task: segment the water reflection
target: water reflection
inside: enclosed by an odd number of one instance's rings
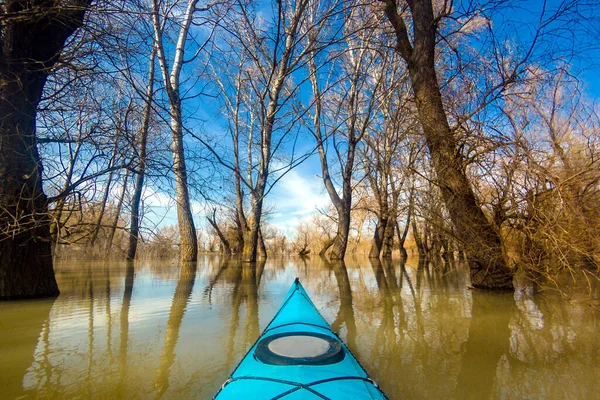
[[[326,267],[334,272],[335,279],[339,295],[340,305],[335,319],[331,324],[332,328],[337,332],[343,334],[342,327],[345,327],[345,339],[348,345],[358,354],[358,349],[356,345],[356,337],[357,331],[354,313],[354,309],[352,291],[345,262],[342,260],[337,260],[330,263],[322,257],[322,261]]]
[[[496,391],[496,371],[501,358],[509,354],[509,342],[510,334],[509,321],[514,312],[514,301],[512,295],[501,293],[482,293],[475,290],[472,294],[472,302],[471,317],[467,340],[463,347],[455,397],[468,399],[483,398],[490,398],[492,393]],[[494,340],[490,341],[490,334],[494,335]]]
[[[165,333],[164,344],[159,365],[154,382],[154,386],[156,390],[156,398],[160,398],[165,393],[169,386],[169,376],[171,371],[171,367],[175,360],[175,347],[178,341],[180,328],[193,290],[196,274],[196,263],[186,263],[181,265],[179,277],[173,298]]]
[[[315,258],[274,258],[249,265],[234,258],[206,257],[197,265],[112,263],[82,263],[59,265],[57,277],[63,294],[55,301],[0,304],[0,398],[90,398],[210,398],[271,319],[294,278],[299,276],[318,308],[391,398],[597,398],[595,383],[600,379],[600,345],[597,340],[599,310],[582,302],[569,303],[549,295],[533,297],[519,290],[514,296],[466,290],[467,274],[451,261],[385,260],[350,259],[344,262]]]
[[[118,398],[125,398],[128,366],[128,352],[129,330],[129,312],[133,293],[134,273],[134,262],[130,261],[126,263],[123,294],[120,315],[119,360],[119,378],[117,388],[117,393]]]
[[[0,336],[1,340],[0,349],[0,398],[20,398],[24,393],[21,383],[32,363],[38,348],[41,344],[43,353],[46,357],[40,360],[40,365],[44,370],[48,371],[47,357],[47,348],[50,325],[49,314],[55,300],[39,300],[31,302],[21,302],[7,303],[0,305]]]

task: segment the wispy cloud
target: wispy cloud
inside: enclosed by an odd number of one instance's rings
[[[301,222],[308,219],[320,209],[324,208],[331,203],[329,197],[322,189],[320,178],[313,174],[303,174],[301,169],[294,169],[285,175],[278,183],[271,193],[268,198],[268,202],[275,205],[275,213],[271,218],[271,224],[275,226],[290,235]]]

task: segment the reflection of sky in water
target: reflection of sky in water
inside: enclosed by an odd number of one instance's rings
[[[348,343],[361,362],[391,398],[569,398],[595,398],[595,384],[600,378],[600,352],[597,335],[598,310],[581,303],[572,304],[549,296],[537,297],[518,292],[514,296],[482,293],[466,289],[467,275],[442,267],[417,269],[411,261],[404,267],[399,262],[387,263],[360,259],[341,264],[326,264],[315,258],[304,261],[294,258],[270,259],[263,268],[232,261],[225,265],[216,257],[207,257],[200,262],[194,275],[180,274],[176,265],[153,263],[136,266],[132,290],[126,291],[126,264],[72,264],[59,266],[58,280],[63,294],[55,301],[0,305],[0,397],[89,398],[146,398],[161,395],[165,398],[211,398],[276,311],[295,276],[299,277],[324,316]]]

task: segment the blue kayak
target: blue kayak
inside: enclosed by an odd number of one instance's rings
[[[385,395],[368,375],[346,346],[322,317],[297,278],[273,319],[218,392],[214,398],[219,400],[232,399],[349,399],[388,399]]]

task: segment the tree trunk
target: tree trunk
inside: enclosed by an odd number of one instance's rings
[[[139,134],[138,165],[135,185],[131,208],[131,217],[130,224],[129,241],[126,260],[134,260],[136,254],[139,235],[140,219],[140,204],[144,185],[146,162],[146,158],[147,140],[151,114],[152,112],[152,104],[154,88],[154,76],[156,47],[154,46],[151,53],[146,94],[142,125]]]
[[[185,45],[198,0],[188,0],[185,13],[181,24],[170,73],[167,64],[167,59],[163,39],[163,25],[159,17],[159,5],[157,0],[152,1],[152,21],[154,28],[154,33],[156,49],[170,108],[170,124],[172,139],[171,147],[176,188],[176,197],[179,233],[180,239],[180,262],[195,262],[197,258],[198,247],[188,187],[187,174],[183,141],[183,130],[182,107],[180,93],[180,75],[184,62]]]
[[[336,235],[333,240],[329,257],[332,260],[343,260],[345,255],[346,250],[348,241],[350,224],[350,218],[349,205],[348,207],[348,211],[338,211],[338,227]]]
[[[326,253],[333,244],[333,239],[328,239],[323,245],[322,249],[320,250],[319,255],[320,257],[324,257]]]
[[[384,233],[383,237],[382,246],[381,256],[384,258],[391,258],[393,249],[394,237],[395,227],[396,223],[396,219],[394,214],[395,212],[391,210],[388,220]]]
[[[499,234],[492,227],[479,205],[466,175],[465,162],[458,149],[456,139],[450,128],[444,107],[435,69],[435,54],[437,23],[434,19],[432,0],[417,0],[409,3],[413,19],[414,47],[411,43],[403,18],[398,13],[395,0],[386,0],[385,12],[395,31],[397,42],[396,49],[405,60],[409,71],[419,117],[444,201],[456,230],[457,235],[465,245],[470,268],[472,285],[483,289],[512,290],[512,273],[506,263]]]
[[[401,232],[399,224],[399,223],[396,219],[396,227],[398,239],[398,247],[402,257],[406,259],[408,255],[405,246],[405,241],[409,231],[411,221],[411,212],[409,211],[406,222],[404,226],[404,230]]]
[[[465,172],[463,161],[457,152],[456,142],[450,130],[443,107],[435,72],[432,67],[428,72],[422,68],[418,71],[412,71],[411,75],[417,99],[417,105],[433,163],[444,200],[457,234],[465,246],[470,268],[472,285],[478,288],[512,290],[512,274],[505,261],[500,236],[492,227],[478,204]]]
[[[180,106],[179,102],[172,107],[171,114],[172,151],[176,188],[176,195],[177,209],[180,243],[180,262],[192,262],[197,260],[197,240],[188,188],[187,175],[183,143],[182,118]]]
[[[126,193],[129,174],[129,170],[127,170],[123,182],[123,187],[117,205],[114,218],[111,225],[107,239],[106,248],[106,256],[108,256],[109,251],[112,249],[114,237],[117,228],[122,207]]]
[[[243,257],[245,262],[255,262],[257,258],[260,223],[260,218],[262,214],[262,198],[256,200],[255,196],[251,196],[252,202],[250,217],[248,221],[248,234],[244,241],[244,248]]]
[[[24,2],[12,0],[4,2],[5,15],[20,16],[16,18],[4,18],[0,40],[0,246],[0,299],[25,297],[56,296],[59,292],[52,265],[50,222],[47,199],[42,186],[42,166],[38,151],[35,127],[37,109],[47,77],[57,60],[66,40],[82,23],[88,1],[74,1],[65,5],[41,0]]]
[[[259,257],[264,259],[267,258],[267,251],[262,232],[262,229],[259,229],[259,242],[258,255]]]
[[[211,219],[211,217],[207,215],[207,219],[211,225],[214,229],[222,243],[222,251],[225,256],[231,256],[232,252],[231,247],[229,242],[219,227],[216,220],[216,209],[213,209],[213,214]]]
[[[105,213],[113,177],[115,171],[111,171],[108,176],[104,189],[103,196],[100,202],[100,210],[97,217],[96,222],[92,231],[90,241],[89,239],[88,246],[91,248],[93,248],[95,244],[102,226],[102,221]],[[112,162],[111,165],[112,168]]]
[[[381,251],[384,238],[384,234],[387,224],[388,226],[388,221],[379,214],[374,234],[371,247],[369,253],[369,258],[379,258]]]
[[[338,216],[338,226],[336,235],[333,240],[331,245],[330,260],[343,260],[345,255],[349,235],[350,219],[350,215],[352,200],[352,173],[354,166],[355,153],[357,142],[352,132],[348,140],[348,146],[346,159],[343,163],[342,177],[343,181],[342,196],[339,195],[331,179],[323,135],[321,131],[321,114],[322,110],[321,93],[316,73],[317,71],[314,60],[314,54],[308,61],[311,84],[315,98],[315,114],[313,115],[314,133],[318,149],[322,172],[322,179],[331,200],[336,209]]]
[[[415,220],[414,217],[411,223],[413,236],[418,252],[420,258],[424,258],[426,255],[426,251],[419,232],[418,231],[417,225]]]

